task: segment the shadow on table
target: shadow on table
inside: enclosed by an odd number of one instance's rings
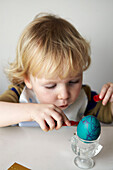
[[[112,156],[113,158],[113,128],[108,126],[109,127],[106,127],[102,128],[101,137],[100,138],[100,142],[99,142],[103,147],[100,153],[95,157],[94,156],[94,160],[98,161],[96,160],[99,160],[97,159],[105,161],[107,165],[107,162],[109,162],[109,160],[113,159]]]

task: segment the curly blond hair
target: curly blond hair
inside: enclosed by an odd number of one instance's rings
[[[90,46],[88,42],[82,37],[72,24],[67,21],[64,19],[54,15],[48,14],[39,16],[41,15],[36,16],[34,20],[27,25],[29,26],[26,27],[21,35],[17,45],[16,56],[16,58],[14,62],[10,64],[10,68],[8,70],[8,75],[9,79],[12,83],[16,84],[24,82],[24,80],[25,76],[29,76],[31,73],[35,78],[35,76],[39,78],[43,77],[47,78],[60,77],[61,79],[65,78],[69,76],[75,76],[78,72],[86,70],[89,67],[90,63]]]

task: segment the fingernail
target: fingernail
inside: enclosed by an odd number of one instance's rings
[[[71,122],[69,122],[69,126],[71,126]]]
[[[105,106],[106,104],[103,100],[102,104]]]
[[[102,99],[102,97],[103,96],[99,95],[99,99]]]

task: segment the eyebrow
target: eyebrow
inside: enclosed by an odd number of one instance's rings
[[[52,81],[51,79],[50,81],[48,80],[45,82],[43,82],[44,85],[53,84],[57,83],[56,82],[56,80]]]
[[[45,85],[57,83],[57,79],[53,80],[46,80],[46,83],[44,80],[43,84]],[[78,75],[74,77],[69,77],[71,78],[67,79],[67,82],[71,80],[75,80],[79,78],[80,76],[81,78],[81,74],[78,74]],[[59,79],[59,81],[60,81],[60,80]]]

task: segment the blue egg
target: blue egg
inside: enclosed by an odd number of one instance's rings
[[[86,116],[81,119],[77,127],[77,133],[78,137],[84,140],[90,141],[95,140],[98,138],[101,132],[101,128],[100,123],[97,118],[91,115],[87,116]]]

